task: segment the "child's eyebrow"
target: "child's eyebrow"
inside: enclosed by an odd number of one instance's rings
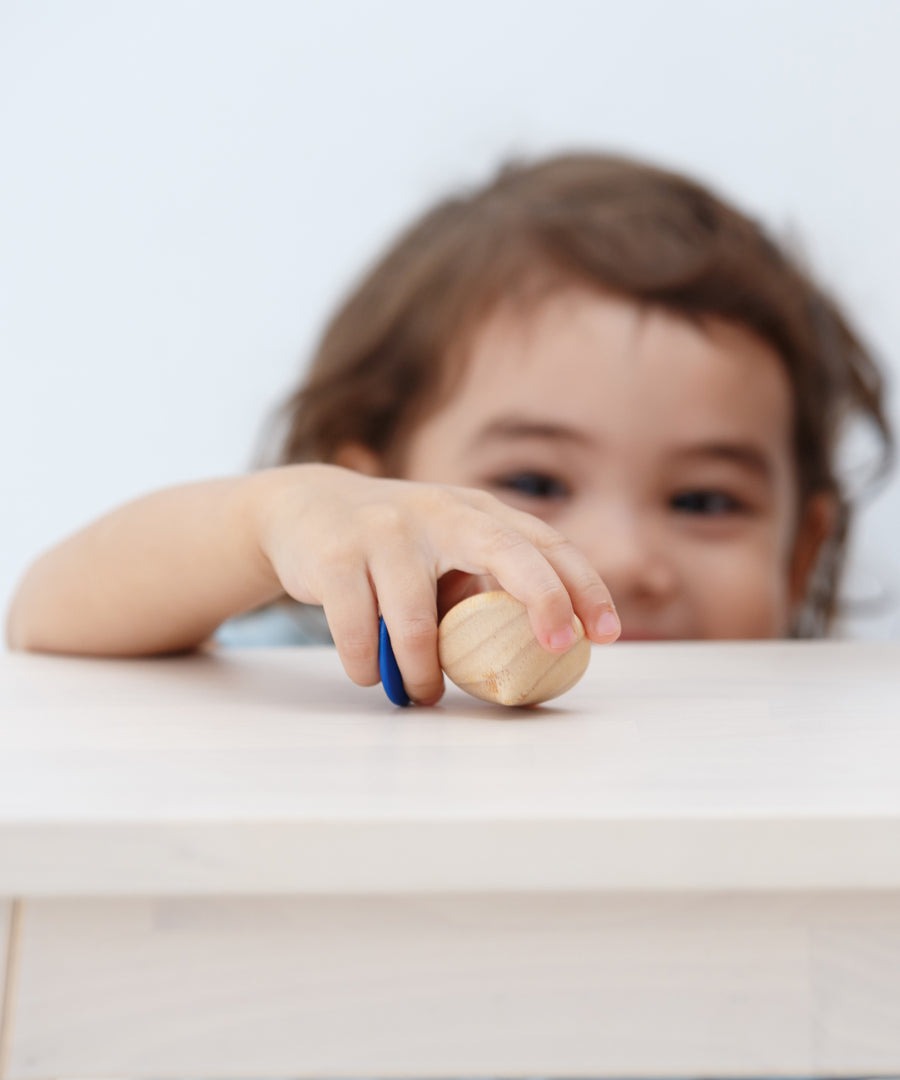
[[[472,445],[476,446],[498,439],[515,439],[538,438],[587,445],[596,442],[589,434],[564,424],[513,416],[493,420],[475,433]],[[770,456],[761,448],[750,442],[716,440],[674,448],[670,457],[677,459],[715,459],[733,463],[755,473],[764,480],[771,480],[774,470]]]
[[[595,440],[588,434],[578,429],[563,424],[515,416],[496,418],[476,432],[472,444],[476,447],[491,440],[536,438],[568,442],[584,446],[595,444]],[[770,481],[774,474],[774,467],[769,454],[752,442],[714,440],[675,448],[671,453],[673,459],[713,459],[733,463],[756,474],[763,480]]]
[[[539,438],[588,445],[594,441],[589,435],[578,429],[562,424],[519,417],[511,416],[495,419],[476,432],[473,441],[473,447],[496,439],[512,439]]]
[[[700,443],[675,449],[672,454],[673,458],[685,459],[692,458],[714,459],[727,461],[743,467],[768,481],[773,478],[774,468],[770,455],[753,443],[718,441],[705,443]]]

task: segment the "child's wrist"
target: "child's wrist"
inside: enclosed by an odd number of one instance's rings
[[[259,594],[259,605],[276,600],[285,593],[273,564],[267,554],[264,541],[267,523],[271,513],[272,499],[276,497],[277,488],[283,483],[282,469],[276,468],[253,472],[239,478],[232,492],[233,500],[232,514],[246,553],[247,564]]]

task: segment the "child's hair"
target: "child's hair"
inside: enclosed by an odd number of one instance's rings
[[[412,225],[355,288],[327,326],[303,383],[281,407],[279,429],[284,433],[277,462],[332,461],[340,445],[357,441],[379,454],[391,470],[400,471],[406,436],[439,400],[464,368],[466,345],[482,321],[501,301],[534,299],[537,293],[575,282],[603,289],[640,303],[657,305],[694,321],[713,315],[743,325],[774,347],[785,363],[793,389],[794,443],[800,506],[815,492],[832,492],[838,503],[837,526],[820,559],[798,634],[824,634],[834,614],[853,503],[837,470],[837,448],[847,422],[854,417],[871,422],[880,444],[879,475],[887,474],[893,455],[893,437],[884,407],[883,377],[872,355],[836,304],[755,222],[695,182],[671,172],[617,156],[578,153],[529,164],[508,164],[483,188],[445,200]]]

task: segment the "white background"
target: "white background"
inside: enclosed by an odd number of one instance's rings
[[[820,277],[842,297],[894,374],[900,367],[900,307],[895,303],[900,247],[900,3],[893,0],[631,0],[619,2],[464,0],[438,5],[416,0],[300,2],[52,2],[0,0],[0,513],[0,607],[5,608],[17,577],[37,551],[124,499],[170,483],[241,471],[249,463],[264,416],[294,382],[324,317],[362,267],[412,214],[458,184],[482,179],[505,157],[587,146],[629,152],[693,172],[784,235],[797,236]],[[859,594],[897,585],[900,484],[895,480],[862,516],[849,585]],[[894,611],[845,626],[856,637],[900,635],[900,616]]]

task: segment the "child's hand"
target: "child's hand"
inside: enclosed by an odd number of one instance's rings
[[[346,673],[360,686],[378,683],[378,613],[383,614],[406,689],[413,701],[434,704],[444,691],[437,646],[439,581],[443,579],[456,600],[472,588],[468,576],[488,575],[527,606],[534,632],[541,644],[551,652],[564,652],[574,642],[573,612],[579,616],[591,641],[613,641],[620,630],[608,590],[585,556],[548,524],[480,490],[375,478],[329,465],[284,466],[257,475],[256,525],[260,547],[287,593],[302,603],[322,604]]]

